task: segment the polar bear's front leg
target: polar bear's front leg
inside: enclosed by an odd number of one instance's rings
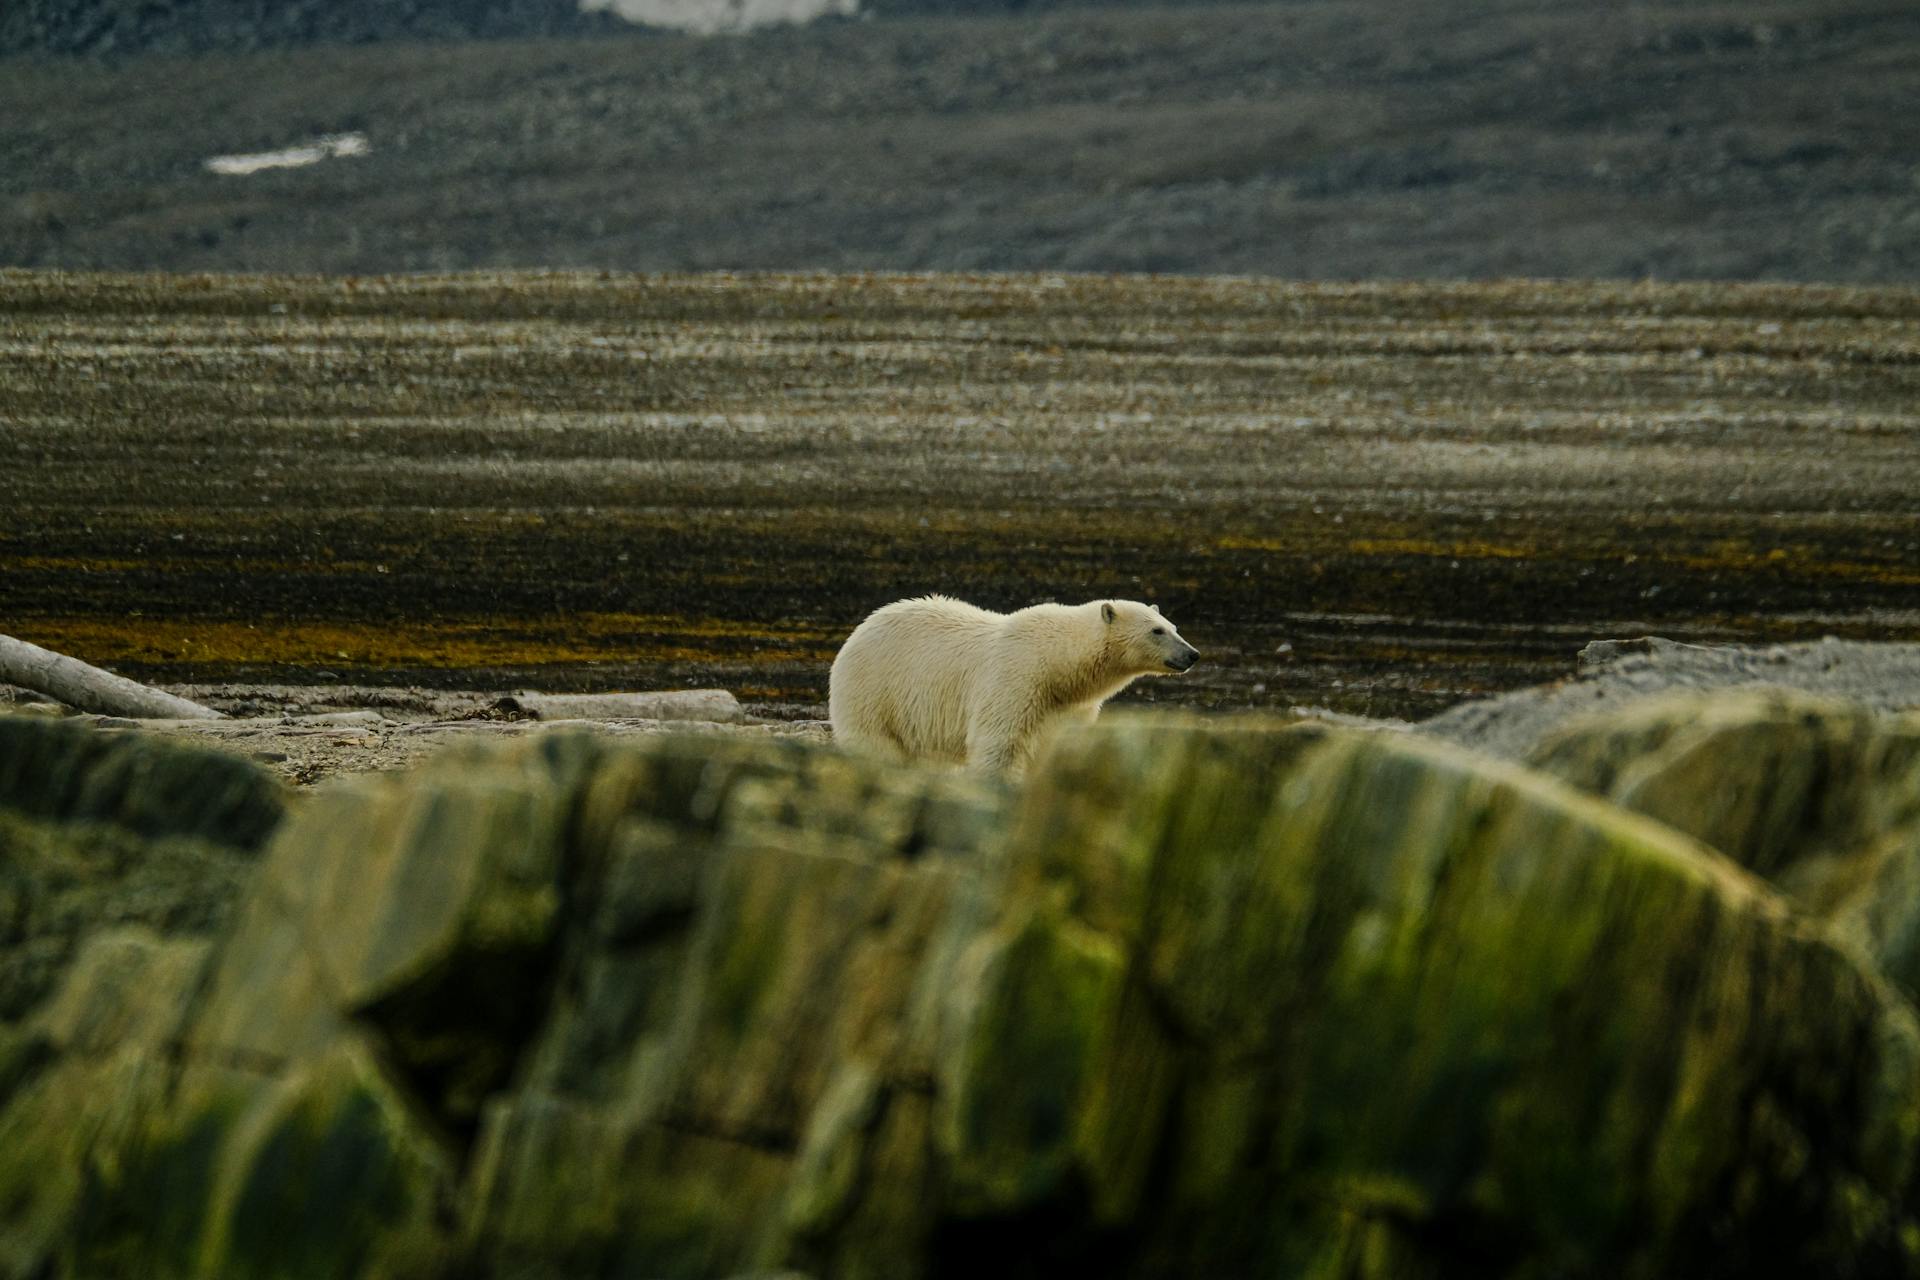
[[[967,742],[966,767],[975,772],[990,776],[1010,775],[1025,764],[1017,742],[1003,733],[985,732],[978,726],[970,726]]]
[[[1024,772],[1031,756],[1037,730],[1043,718],[1032,706],[1007,706],[1005,700],[988,697],[976,701],[970,708],[966,748],[967,768],[984,775],[1017,778]]]
[[[1088,702],[1067,707],[1056,713],[1052,727],[1062,727],[1070,725],[1085,725],[1094,723],[1101,711],[1102,702]]]

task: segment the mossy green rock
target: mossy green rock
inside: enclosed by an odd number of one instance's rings
[[[1684,835],[1530,772],[1403,736],[1248,721],[1117,716],[1060,736],[1017,794],[956,773],[897,769],[800,743],[694,735],[620,741],[564,733],[453,753],[403,777],[362,779],[317,793],[276,837],[240,912],[210,947],[127,933],[96,939],[0,1054],[0,1276],[725,1276],[786,1271],[837,1277],[1300,1275],[1337,1277],[1920,1276],[1920,1025],[1903,997],[1759,878]]]
[[[376,1026],[395,1065],[411,1079],[427,1105],[447,1123],[471,1125],[482,1100],[506,1073],[541,995],[545,957],[558,926],[567,795],[542,775],[510,766],[433,770],[411,779],[360,778],[313,796],[300,820],[270,849],[253,896],[215,966],[209,993],[187,1039],[200,1053],[281,1061],[317,1052],[352,1022]]]
[[[1614,714],[1571,723],[1539,746],[1530,760],[1534,767],[1701,840],[1772,880],[1798,907],[1867,955],[1910,993],[1920,991],[1920,715],[1888,716],[1857,705],[1783,690],[1741,690],[1654,698]]]
[[[1063,1043],[1058,1019],[1004,1019],[1011,1002],[976,996],[978,1030],[1005,1049],[951,1060],[963,1077],[941,1099],[962,1112],[941,1125],[959,1170],[993,1156],[1005,1115],[1057,1116],[1074,1149],[1050,1187],[1006,1178],[977,1181],[968,1211],[1012,1218],[1048,1210],[1060,1229],[1102,1225],[1122,1241],[1130,1274],[1294,1274],[1346,1268],[1356,1222],[1390,1223],[1395,1268],[1462,1274],[1748,1274],[1771,1265],[1859,1275],[1900,1273],[1914,1266],[1913,1169],[1920,1040],[1910,1008],[1813,929],[1797,923],[1767,888],[1703,847],[1521,771],[1394,736],[1300,728],[1264,732],[1138,720],[1063,740],[1027,791],[1009,835],[1010,911],[1058,932],[1054,947],[1026,946],[1027,966],[1001,965],[999,982],[1059,990],[1050,1007],[1070,1024],[1088,1007],[1065,992],[1091,993],[1101,1026]],[[1102,955],[1089,930],[1127,954],[1119,986],[1049,979],[1063,954]],[[1026,1070],[1022,1039],[1053,1037],[1051,1070]]]
[[[372,1043],[345,1035],[321,1052],[273,1074],[195,1061],[170,1080],[166,1095],[113,1143],[94,1146],[88,1189],[68,1247],[67,1264],[74,1275],[131,1278],[346,1276],[405,1277],[449,1274],[458,1259],[445,1228],[455,1189],[453,1153],[415,1113],[405,1090],[381,1063]]]
[[[277,780],[250,763],[216,751],[147,735],[108,733],[46,717],[0,715],[0,1275],[38,1275],[51,1255],[69,1244],[94,1152],[110,1148],[164,1096],[169,1045],[185,1018],[212,947],[245,891],[263,845],[282,820],[286,795]]]
[[[456,1276],[480,1267],[533,1272],[712,1269],[779,1253],[788,1237],[837,1212],[834,1194],[813,1193],[814,1214],[790,1213],[795,1147],[837,1141],[812,1104],[861,1054],[907,1062],[919,1081],[931,1075],[931,1038],[899,1010],[936,1002],[892,962],[936,919],[961,862],[997,831],[1002,794],[965,778],[900,773],[787,743],[666,737],[621,746],[583,733],[447,753],[410,776],[351,779],[313,794],[274,839],[226,936],[191,956],[136,958],[125,944],[88,951],[28,1033],[0,1042],[0,1125],[20,1138],[0,1159],[0,1177],[46,1188],[0,1204],[0,1274],[99,1276]],[[156,1004],[139,1003],[139,962]]]
[[[166,939],[138,926],[100,930],[86,940],[55,993],[33,1018],[0,1038],[0,1275],[35,1275],[49,1254],[68,1243],[96,1153],[116,1148],[139,1118],[159,1106],[168,1072],[167,1051],[203,971],[211,943],[196,939]]]
[[[112,825],[139,837],[191,837],[234,849],[257,850],[277,827],[284,813],[284,790],[274,777],[250,762],[222,752],[151,734],[102,732],[79,723],[28,715],[0,715],[0,809],[24,818],[70,824],[83,823]]]
[[[958,775],[902,771],[799,745],[685,739],[610,757],[586,792],[578,836],[586,880],[559,967],[563,976],[521,1089],[492,1107],[481,1130],[469,1226],[475,1250],[514,1275],[717,1275],[805,1262],[833,1275],[893,1275],[926,1235],[938,1204],[927,1105],[952,957],[985,911],[980,885],[994,880],[1003,793]],[[868,1195],[882,1160],[895,1175],[883,1191]]]
[[[104,733],[76,723],[30,715],[0,715],[0,1023],[23,1019],[56,988],[82,940],[95,929],[136,924],[172,936],[207,937],[224,927],[263,846],[283,818],[286,792],[272,776],[251,763],[217,751],[154,736]]]

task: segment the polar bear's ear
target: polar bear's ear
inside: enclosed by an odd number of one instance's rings
[[[1116,616],[1116,612],[1113,606],[1110,602],[1102,602],[1102,614],[1104,622],[1111,624],[1114,620]]]

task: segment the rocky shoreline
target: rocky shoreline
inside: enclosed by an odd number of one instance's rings
[[[725,691],[708,691],[680,708],[649,709],[646,699],[688,699],[686,694],[555,696],[388,686],[211,684],[171,684],[166,691],[210,706],[229,717],[221,720],[138,720],[106,715],[77,715],[74,720],[110,732],[140,731],[202,741],[263,764],[289,782],[304,787],[334,776],[405,769],[453,741],[514,738],[561,725],[623,736],[679,731],[728,736],[830,742],[824,707],[800,707],[796,715],[774,718],[752,715]],[[1592,642],[1580,651],[1572,677],[1465,703],[1420,721],[1355,716],[1308,704],[1275,709],[1269,714],[1347,727],[1412,732],[1506,759],[1526,761],[1572,720],[1626,708],[1654,694],[1742,690],[1801,694],[1884,713],[1920,708],[1920,644],[1836,640],[1764,646],[1702,645],[1647,637]],[[59,716],[69,713],[41,695],[0,685],[0,710]]]
[[[1524,765],[1435,739],[1434,728],[1512,746],[1517,712],[1405,727],[1132,711],[1057,737],[1019,791],[949,772],[879,767],[774,725],[607,732],[500,721],[404,768],[295,792],[179,723],[151,734],[28,712],[0,716],[0,922],[0,1276],[659,1276],[1186,1275],[1316,1271],[1373,1278],[1487,1275],[1920,1276],[1920,916],[1920,726],[1911,689],[1867,703],[1754,682],[1754,674],[1910,671],[1913,651],[1858,646],[1705,653],[1643,643],[1590,650],[1585,675],[1532,695]],[[386,717],[308,707],[300,732]]]
[[[338,685],[443,690],[725,688],[767,718],[817,717],[831,656],[860,619],[887,601],[938,590],[994,609],[1111,596],[1155,602],[1204,653],[1179,681],[1140,682],[1124,698],[1226,711],[1320,704],[1345,714],[1418,720],[1463,701],[1564,676],[1592,637],[1661,635],[1683,643],[1920,640],[1914,523],[1916,296],[1903,290],[1545,282],[1308,285],[1270,280],[1062,276],[619,276],[513,273],[381,278],[104,276],[0,271],[0,309],[16,340],[0,347],[0,387],[23,430],[0,433],[0,607],[12,635],[152,684]]]

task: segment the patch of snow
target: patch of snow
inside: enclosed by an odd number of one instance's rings
[[[371,149],[365,134],[354,132],[324,136],[302,145],[268,152],[215,156],[204,162],[206,168],[215,173],[229,176],[250,174],[269,169],[302,167],[329,158],[366,155]]]
[[[698,34],[736,33],[772,25],[805,23],[827,15],[851,16],[858,11],[858,0],[581,0],[581,9],[588,12],[609,10],[630,22]]]

